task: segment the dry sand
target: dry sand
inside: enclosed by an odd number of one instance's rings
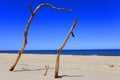
[[[0,80],[120,80],[120,57],[110,56],[79,56],[65,55],[61,55],[60,62],[60,68],[59,75],[63,77],[62,78],[56,79],[54,79],[54,74],[55,68],[54,70],[55,65],[56,55],[39,55],[27,54],[23,54],[14,71],[13,72],[9,71],[9,69],[11,65],[15,59],[16,58],[16,54],[6,54],[2,53],[4,54],[0,54]],[[47,76],[44,76],[45,69],[45,65],[49,65],[49,68]]]

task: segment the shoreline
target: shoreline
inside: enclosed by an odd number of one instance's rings
[[[81,56],[75,55],[61,55],[60,60],[60,66],[59,75],[64,77],[58,79],[63,80],[95,80],[99,78],[99,79],[108,80],[120,80],[120,75],[119,77],[120,71],[120,56],[86,56],[79,55]],[[22,54],[22,55],[19,62],[18,63],[13,72],[10,72],[9,69],[11,65],[14,61],[17,55],[18,54],[10,54],[8,54],[4,53],[0,54],[0,80],[54,80],[54,69],[55,65],[56,55],[38,54]],[[50,68],[49,68],[47,76],[45,76],[43,75],[45,71],[45,65],[49,65]]]
[[[107,55],[90,55],[78,54],[61,54],[59,55],[66,56],[93,56],[106,57],[120,57],[120,56]],[[56,56],[58,54],[56,53],[57,54],[44,53],[22,53],[22,55],[52,55]],[[19,53],[0,53],[1,54],[6,54],[13,55],[17,55]]]

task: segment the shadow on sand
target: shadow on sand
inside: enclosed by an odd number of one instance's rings
[[[14,70],[14,72],[20,72],[33,71],[38,71],[45,70],[45,68],[37,69],[31,69],[21,68],[21,70]],[[69,77],[83,77],[83,75],[60,75],[62,76],[58,76],[58,78]],[[48,68],[51,69],[55,69],[53,68]]]
[[[83,75],[61,75],[63,76],[58,76],[58,78],[69,77],[83,77]]]
[[[18,72],[31,71],[38,71],[45,70],[45,68],[37,69],[31,69],[21,68],[21,70],[14,70],[14,72]],[[51,69],[55,69],[53,68],[48,68]]]

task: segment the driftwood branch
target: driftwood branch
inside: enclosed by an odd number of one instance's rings
[[[44,76],[46,76],[49,68],[49,65],[45,65],[45,71]]]
[[[64,8],[57,8],[50,4],[46,3],[45,4],[41,4],[37,6],[33,12],[32,13],[32,9],[33,8],[29,7],[32,14],[29,19],[24,32],[24,40],[21,48],[18,52],[18,55],[15,61],[11,67],[10,67],[9,71],[13,71],[20,58],[23,51],[26,46],[27,42],[27,38],[28,30],[32,20],[33,20],[34,16],[39,9],[44,6],[48,6],[55,10],[68,11],[68,12],[72,11],[72,10]],[[29,6],[30,6],[30,5],[29,4]]]
[[[73,23],[71,28],[68,33],[61,47],[58,49],[57,54],[56,62],[55,69],[55,76],[53,77],[57,78],[60,76],[58,76],[59,68],[59,62],[61,50],[63,49],[71,34],[77,22],[77,18],[78,18],[77,16]]]
[[[35,14],[40,8],[44,6],[48,6],[55,10],[59,10],[71,12],[72,10],[71,9],[61,8],[57,8],[52,5],[48,3],[44,3],[46,4],[41,4],[37,6],[33,13]]]
[[[29,2],[28,5],[28,6],[32,15],[33,15],[32,7],[31,6]]]

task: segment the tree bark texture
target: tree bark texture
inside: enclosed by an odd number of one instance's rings
[[[58,10],[71,12],[72,10],[64,8],[57,8],[50,4],[46,3],[44,4],[40,4],[36,7],[34,11],[32,13],[32,9],[29,3],[29,7],[30,9],[31,15],[26,26],[24,33],[24,40],[21,48],[18,52],[18,56],[17,56],[15,61],[10,68],[9,71],[13,71],[21,56],[21,55],[25,48],[27,43],[27,36],[30,24],[31,24],[31,22],[33,19],[36,13],[41,7],[46,6],[47,6],[55,10]]]
[[[77,18],[78,18],[77,16],[73,23],[71,28],[68,33],[61,47],[58,49],[57,54],[56,60],[55,71],[55,76],[53,77],[58,78],[59,77],[58,74],[59,70],[59,66],[60,54],[61,51],[64,47],[69,38],[72,33],[73,36],[73,32],[72,32],[77,22]]]

